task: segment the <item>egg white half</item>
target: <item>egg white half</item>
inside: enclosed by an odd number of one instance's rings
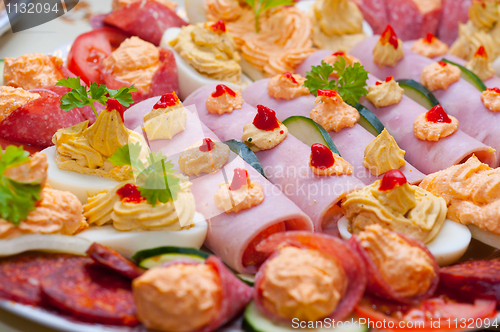
[[[484,230],[474,225],[471,224],[467,225],[471,233],[473,238],[492,247],[499,249],[500,249],[500,235],[491,232],[486,230]]]
[[[434,256],[440,266],[443,266],[451,264],[457,261],[464,254],[468,247],[471,240],[471,233],[466,226],[455,222],[446,218],[441,229],[434,239],[425,245]],[[348,230],[348,220],[344,215],[338,222],[338,228],[342,239],[346,240],[350,239],[352,235]]]
[[[173,52],[176,61],[179,80],[179,97],[182,101],[193,92],[203,86],[211,84],[223,84],[234,90],[242,90],[244,86],[252,82],[246,75],[242,75],[242,85],[209,78],[201,74],[192,67],[168,44],[177,37],[181,30],[181,28],[169,28],[164,32],[160,45],[161,47],[169,49]]]
[[[76,235],[74,237],[85,239],[91,242],[96,242],[113,249],[129,259],[136,251],[164,246],[190,247],[199,249],[205,240],[207,233],[208,225],[203,215],[197,212],[193,219],[194,224],[192,228],[175,231],[164,230],[156,231],[118,231],[112,225],[100,226],[93,226],[86,230]]]
[[[91,196],[103,190],[110,190],[116,186],[121,182],[101,177],[82,174],[76,172],[59,169],[55,161],[56,146],[53,146],[40,151],[46,155],[48,164],[47,179],[47,183],[54,189],[71,192],[79,199],[82,204],[86,204],[88,196]]]
[[[93,242],[83,238],[78,238],[74,236],[54,234],[26,234],[14,238],[4,239],[0,240],[0,256],[10,256],[29,251],[42,251],[66,253],[81,255],[85,255],[86,251]]]

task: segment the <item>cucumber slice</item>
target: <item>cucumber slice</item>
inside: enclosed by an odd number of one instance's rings
[[[343,324],[346,326],[333,328],[334,327],[329,327],[324,323],[323,328],[309,329],[300,328],[292,323],[289,325],[274,323],[262,314],[257,308],[253,301],[246,307],[244,314],[243,329],[247,332],[286,332],[299,331],[322,332],[332,331],[343,332],[367,332],[368,330],[367,325],[361,325],[354,320],[354,324]],[[336,325],[339,322],[335,322]],[[350,319],[348,322],[351,323]]]
[[[401,79],[396,81],[399,83],[400,87],[404,89],[404,94],[428,110],[432,109],[435,106],[439,104],[439,102],[432,92],[427,88],[421,84],[413,80],[409,79]]]
[[[0,59],[0,86],[3,86],[4,84],[4,77],[3,73],[4,69],[4,60],[2,59]]]
[[[255,281],[255,275],[251,274],[237,274],[236,276],[241,280],[247,284],[247,285],[252,286],[254,285]]]
[[[224,143],[230,147],[231,151],[239,155],[243,160],[249,164],[260,173],[265,177],[266,177],[264,173],[263,169],[256,155],[247,145],[240,141],[232,139],[225,142]]]
[[[168,254],[157,255],[145,259],[140,262],[139,266],[143,268],[148,269],[155,267],[161,266],[166,263],[178,259],[188,259],[195,260],[201,263],[205,263],[205,258],[201,257],[197,255],[191,254],[168,253]]]
[[[481,79],[471,71],[459,64],[453,62],[446,59],[442,59],[441,61],[454,65],[460,68],[461,72],[461,77],[475,87],[480,91],[482,92],[483,91],[487,88]]]
[[[309,146],[312,146],[312,144],[319,143],[324,145],[328,147],[333,152],[341,156],[338,150],[327,131],[320,125],[313,120],[307,117],[301,116],[291,116],[286,119],[282,122],[287,128],[289,130],[290,134]]]
[[[384,130],[384,126],[376,116],[376,115],[361,104],[357,103],[354,107],[359,111],[360,117],[358,124],[365,128],[369,132],[375,136],[377,136]]]
[[[194,248],[176,247],[167,246],[165,247],[161,247],[143,250],[137,252],[131,257],[136,263],[140,263],[144,260],[148,258],[156,256],[160,256],[166,254],[190,255],[199,257],[204,259],[209,258],[210,254]]]

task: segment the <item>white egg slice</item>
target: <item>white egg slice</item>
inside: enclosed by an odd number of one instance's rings
[[[68,235],[50,234],[26,234],[13,238],[0,240],[0,256],[10,256],[29,251],[41,251],[67,253],[81,255],[85,255],[86,251],[92,243],[92,242],[86,239]]]
[[[194,226],[188,229],[173,231],[166,230],[156,231],[118,231],[112,225],[100,226],[101,227],[93,226],[74,237],[85,239],[91,242],[96,242],[113,249],[129,259],[136,251],[164,246],[190,247],[199,249],[205,240],[207,233],[208,225],[203,215],[197,212],[193,218]]]
[[[448,219],[446,219],[441,229],[434,239],[426,245],[429,250],[434,256],[440,266],[443,266],[451,264],[457,261],[464,254],[468,247],[471,240],[471,233],[467,227],[467,226],[460,224]],[[345,240],[350,239],[352,235],[348,230],[348,220],[344,215],[338,222],[338,226],[341,237]]]
[[[499,249],[500,249],[500,234],[496,234],[486,230],[480,229],[479,227],[469,224],[471,225],[467,225],[471,233],[473,238],[492,247]]]
[[[203,86],[210,84],[223,84],[234,90],[242,90],[244,87],[252,82],[246,75],[242,75],[242,80],[243,84],[237,84],[209,78],[201,74],[191,66],[168,44],[177,37],[181,30],[181,28],[170,28],[165,31],[161,41],[160,46],[171,50],[174,54],[177,66],[179,86],[179,97],[182,101],[193,92]]]
[[[53,146],[40,151],[46,155],[48,164],[47,179],[47,183],[54,189],[71,192],[79,199],[82,204],[86,204],[88,196],[94,195],[103,190],[108,190],[113,188],[121,182],[101,177],[82,174],[76,172],[58,169],[59,168],[55,162],[55,157],[56,147]]]
[[[194,24],[207,21],[207,16],[205,4],[205,0],[186,0],[184,1],[185,5],[185,9],[188,20],[190,24]]]

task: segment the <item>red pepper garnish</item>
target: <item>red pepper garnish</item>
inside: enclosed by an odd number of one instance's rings
[[[403,173],[396,169],[395,170],[391,170],[387,172],[386,172],[381,181],[381,183],[378,190],[385,191],[391,190],[398,186],[404,185],[407,181],[407,180]]]
[[[484,91],[492,91],[498,94],[500,94],[500,88],[494,87],[496,88],[488,88]]]
[[[336,52],[331,55],[336,56],[338,57],[339,56],[344,56],[347,54],[344,52],[339,51],[341,52]]]
[[[443,67],[446,67],[447,65],[447,63],[443,61],[439,61],[438,64]]]
[[[481,57],[485,59],[488,59],[488,55],[484,47],[485,46],[480,46],[477,50],[474,56],[477,57]]]
[[[338,93],[334,90],[326,90],[318,89],[318,96],[324,96],[333,98],[338,96]]]
[[[280,127],[280,123],[276,117],[275,111],[265,106],[261,105],[257,105],[258,112],[253,121],[253,123],[257,128],[262,130],[271,131],[275,129]]]
[[[122,120],[123,122],[124,120],[124,108],[122,104],[115,99],[111,98],[109,98],[106,103],[106,110],[110,112],[114,110],[115,110],[119,113]]]
[[[130,184],[126,184],[119,189],[118,189],[116,193],[121,197],[119,198],[125,202],[134,203],[139,203],[144,200],[146,199],[141,196],[141,195],[136,185],[132,184],[128,183]]]
[[[231,96],[235,97],[236,95],[236,93],[231,89],[225,85],[221,84],[220,84],[216,86],[216,91],[211,94],[212,97],[216,98],[223,95],[224,93],[228,93]]]
[[[381,40],[382,45],[384,45],[388,42],[389,43],[396,49],[398,49],[399,44],[398,43],[398,38],[395,32],[391,26],[392,25],[387,25],[387,26],[384,32],[382,33],[381,37],[380,41]]]
[[[215,23],[210,26],[211,29],[218,34],[221,34],[227,31],[226,30],[225,24],[223,20],[219,20],[219,21]]]
[[[324,145],[316,143],[311,146],[311,166],[321,169],[325,169],[330,167],[334,165],[335,160],[332,152],[329,148]]]
[[[452,121],[444,110],[442,106],[441,105],[437,105],[434,107],[426,113],[425,117],[428,122],[439,123],[451,123]]]
[[[240,189],[242,186],[247,184],[248,178],[248,172],[244,169],[240,168],[236,168],[235,170],[234,168],[234,173],[232,181],[230,187],[229,185],[229,190],[234,191]]]
[[[295,84],[299,84],[298,83],[291,73],[290,72],[286,72],[282,74],[282,78],[283,77],[290,80]]]
[[[152,107],[155,109],[171,107],[176,105],[180,102],[179,99],[175,93],[176,92],[171,92],[173,93],[168,93],[161,96],[160,100]]]
[[[387,83],[394,79],[393,76],[388,76],[387,78],[386,76],[385,82]],[[381,85],[384,83],[379,81],[378,81],[377,80],[376,85]]]
[[[434,40],[436,37],[430,32],[428,32],[425,39],[423,40],[429,44],[432,44]]]
[[[212,150],[214,148],[215,144],[212,139],[208,138],[204,138],[203,141],[202,145],[199,148],[200,151],[203,152],[208,152]]]

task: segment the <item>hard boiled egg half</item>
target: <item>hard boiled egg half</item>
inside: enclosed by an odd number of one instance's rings
[[[208,78],[200,73],[186,62],[170,45],[171,41],[177,38],[182,28],[170,28],[165,31],[160,44],[161,47],[171,50],[174,54],[177,66],[179,86],[179,96],[182,101],[193,92],[203,86],[211,84],[223,84],[234,90],[242,90],[244,86],[252,82],[248,77],[243,74],[241,78],[243,84],[239,84]],[[188,8],[187,3],[185,8]]]
[[[457,261],[464,254],[468,247],[471,240],[471,233],[467,227],[467,226],[457,223],[449,219],[445,219],[441,229],[434,239],[430,242],[426,244],[427,247],[436,259],[439,265],[442,266],[451,264]],[[344,215],[338,222],[338,228],[342,239],[346,240],[350,239],[352,235],[348,229],[348,220]]]

